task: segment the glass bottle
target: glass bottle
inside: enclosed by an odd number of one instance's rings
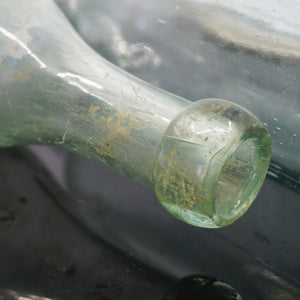
[[[255,198],[265,178],[271,154],[271,140],[268,131],[254,115],[245,109],[226,100],[214,99],[206,99],[194,103],[156,88],[124,72],[95,53],[77,34],[53,2],[46,0],[40,1],[34,0],[29,3],[18,1],[1,1],[0,43],[0,146],[10,146],[30,144],[44,144],[58,146],[80,154],[109,166],[123,174],[154,189],[161,204],[176,217],[196,226],[207,227],[221,227],[232,223],[246,211]]]
[[[176,0],[154,1],[140,0],[136,1],[118,0],[117,4],[109,0],[72,1],[68,0],[56,0],[61,5],[76,29],[89,45],[110,61],[133,74],[159,87],[188,99],[194,100],[213,96],[228,99],[252,111],[264,124],[270,132],[272,139],[272,158],[268,173],[269,177],[300,193],[300,98],[300,41],[299,20],[300,8],[299,1],[294,0],[271,2],[266,0],[247,3],[242,0],[216,1],[198,0],[180,1]],[[97,34],[100,27],[102,34]]]

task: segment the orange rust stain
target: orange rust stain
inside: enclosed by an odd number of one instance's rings
[[[89,109],[88,111],[90,112],[94,112],[99,110],[101,108],[92,104]]]

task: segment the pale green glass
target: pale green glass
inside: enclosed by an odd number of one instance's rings
[[[257,118],[247,110],[226,100],[208,99],[194,103],[156,88],[124,72],[95,53],[77,34],[54,3],[49,0],[38,0],[26,1],[0,1],[0,146],[9,146],[31,144],[43,144],[59,146],[98,161],[154,189],[159,200],[165,208],[178,218],[196,226],[215,228],[228,225],[240,217],[253,202],[265,178],[271,155],[271,141],[269,133]]]
[[[300,21],[300,2],[296,0],[276,1],[268,0],[256,1],[234,0],[221,1],[215,0],[191,0],[187,1],[169,0],[115,0],[56,0],[62,7],[76,30],[89,45],[99,53],[112,62],[135,75],[159,87],[193,101],[212,97],[228,99],[250,110],[260,119],[270,132],[272,140],[272,157],[268,173],[269,177],[300,193],[300,158],[299,154],[300,140]]]

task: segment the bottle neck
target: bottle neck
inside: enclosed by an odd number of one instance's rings
[[[45,144],[59,146],[101,162],[134,179],[152,187],[153,166],[157,150],[163,134],[171,120],[191,102],[158,89],[118,69],[91,50],[73,31],[68,22],[59,26],[64,29],[64,38],[58,36],[62,30],[45,28],[46,22],[33,28],[34,20],[29,20],[32,24],[12,30],[0,26],[0,40],[5,47],[1,49],[2,57],[0,63],[1,74],[6,74],[0,82],[0,129],[0,145]]]
[[[168,125],[190,102],[155,88],[124,72],[117,71],[112,65],[101,59],[93,62],[93,74],[85,74],[80,70],[74,70],[66,72],[60,72],[56,74],[63,87],[61,92],[68,98],[60,101],[68,107],[54,113],[63,121],[60,126],[61,139],[59,143],[69,150],[81,153],[90,158],[99,161],[132,178],[137,181],[152,187],[153,166],[159,144]]]

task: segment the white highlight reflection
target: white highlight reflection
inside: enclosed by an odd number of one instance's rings
[[[0,31],[3,35],[17,43],[20,47],[24,49],[26,53],[27,52],[40,66],[40,68],[46,68],[46,64],[37,57],[24,43],[13,34],[2,27],[0,27]]]
[[[102,91],[104,87],[93,81],[76,74],[68,72],[60,72],[56,74],[56,75],[61,78],[65,79],[69,84],[77,87],[83,92],[101,100],[101,102],[105,102],[107,105],[112,106],[112,104],[107,101],[101,97],[101,96],[94,93],[89,89],[91,88],[95,88]]]
[[[103,86],[102,86],[95,82],[91,80],[85,78],[79,75],[68,72],[63,72],[65,73],[59,72],[61,73],[57,73],[58,78],[59,77],[68,79],[68,81],[69,83],[77,86],[84,90],[85,92],[89,92],[79,84],[82,83],[88,85],[88,86],[96,88],[100,90],[103,90]],[[75,80],[72,80],[73,79]]]

